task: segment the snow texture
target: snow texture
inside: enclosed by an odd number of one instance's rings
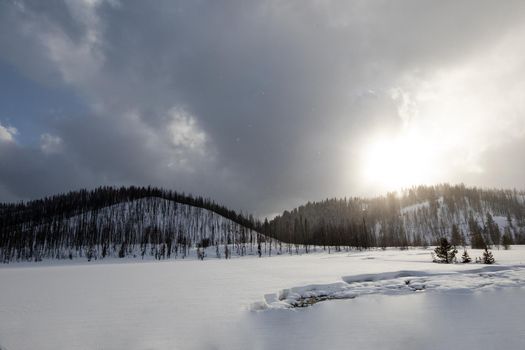
[[[435,264],[430,261],[430,249],[354,251],[334,254],[320,253],[266,257],[245,257],[228,260],[172,260],[139,263],[124,259],[125,263],[100,262],[58,266],[9,264],[0,266],[0,345],[5,349],[73,350],[218,349],[349,349],[437,349],[447,347],[486,349],[500,348],[519,349],[525,344],[523,318],[524,276],[525,246],[514,246],[508,251],[493,251],[498,265],[489,267],[473,264]],[[300,295],[359,296],[355,299],[326,301],[308,308],[277,310],[298,299],[294,294]],[[252,312],[254,303],[267,310],[262,312]],[[471,257],[481,256],[481,251],[469,250]]]
[[[525,266],[488,266],[467,271],[443,273],[437,272],[413,271],[400,271],[372,274],[345,276],[341,279],[344,281],[328,284],[317,284],[281,290],[278,294],[265,294],[265,303],[257,302],[252,306],[253,310],[275,309],[301,307],[309,306],[321,301],[336,299],[352,299],[360,295],[375,294],[382,294],[395,295],[426,291],[441,291],[470,292],[478,290],[496,289],[506,287],[518,287],[525,286]]]

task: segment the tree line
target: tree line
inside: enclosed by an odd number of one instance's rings
[[[360,249],[438,245],[442,238],[447,238],[453,246],[470,245],[474,248],[484,249],[491,246],[508,248],[511,244],[525,244],[525,193],[514,190],[482,189],[457,185],[442,184],[437,186],[419,186],[374,198],[358,198],[328,199],[318,202],[311,202],[269,220],[259,221],[252,216],[236,212],[205,198],[152,187],[102,187],[92,190],[80,190],[27,202],[0,204],[0,259],[5,262],[35,260],[46,258],[70,259],[76,257],[83,257],[89,260],[113,256],[118,257],[135,256],[161,259],[185,257],[192,254],[202,259],[212,256],[220,258],[249,254],[261,255],[307,253],[320,247],[325,250]]]
[[[213,247],[215,256],[228,258],[235,254],[242,255],[257,251],[258,245],[266,246],[270,240],[256,231],[257,223],[251,215],[247,217],[207,199],[151,187],[102,187],[90,191],[81,190],[27,202],[0,205],[0,261],[37,261],[44,258],[63,259],[85,256],[88,260],[104,258],[108,256],[153,256],[158,259],[174,257],[185,257],[198,248],[202,257]]]
[[[357,248],[382,247],[400,247],[437,245],[443,237],[453,240],[455,245],[471,244],[480,248],[493,245],[525,244],[525,193],[514,190],[483,189],[461,185],[442,184],[435,186],[418,186],[374,198],[358,198],[328,199],[318,202],[309,202],[291,211],[286,211],[269,222],[264,232],[268,235],[284,242],[326,246],[344,246]],[[498,218],[499,224],[495,222],[494,217]]]

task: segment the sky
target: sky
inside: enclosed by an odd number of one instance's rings
[[[106,0],[36,1],[0,0],[0,202],[26,200],[70,190],[107,185],[151,185],[207,196],[234,209],[261,216],[272,215],[308,201],[330,197],[371,196],[413,185],[447,182],[488,187],[524,188],[525,116],[525,2],[471,0],[331,1],[283,0],[240,1],[128,1]]]

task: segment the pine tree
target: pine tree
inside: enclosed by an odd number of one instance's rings
[[[474,218],[471,217],[469,220],[469,228],[471,236],[471,247],[474,249],[484,249],[486,248],[486,244],[481,231],[483,230],[481,228]]]
[[[514,244],[511,232],[509,226],[506,226],[504,235],[502,237],[502,244],[505,250],[506,250],[510,249],[510,245]]]
[[[463,254],[462,255],[462,263],[470,263],[472,260],[469,255],[466,249],[465,249]]]
[[[447,263],[447,264],[453,262],[456,254],[457,254],[457,249],[449,243],[447,239],[445,238],[441,238],[439,246],[435,248],[434,253],[435,251],[436,257],[437,257],[436,262]]]
[[[124,242],[122,242],[121,246],[118,253],[118,257],[120,258],[124,258],[126,255],[126,243]]]
[[[460,230],[456,224],[453,224],[452,226],[451,239],[451,244],[455,246],[457,246],[461,245],[462,241]]]
[[[500,242],[501,236],[500,230],[498,225],[494,220],[491,214],[487,212],[486,217],[486,227],[488,235],[490,239],[494,245],[499,246]]]
[[[494,264],[495,262],[495,260],[493,256],[492,252],[489,251],[488,248],[485,248],[485,251],[483,252],[482,261],[485,264]]]
[[[257,253],[259,257],[259,259],[262,255],[261,238],[259,234],[257,237]]]
[[[230,257],[230,252],[227,244],[225,244],[224,247],[224,253],[225,259],[229,259]]]

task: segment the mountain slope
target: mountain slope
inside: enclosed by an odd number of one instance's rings
[[[360,248],[394,246],[424,245],[433,244],[443,237],[452,238],[453,227],[457,226],[459,233],[456,244],[469,243],[473,233],[480,231],[487,244],[500,244],[505,233],[516,243],[525,243],[525,193],[514,190],[492,190],[466,187],[462,185],[453,186],[444,184],[436,186],[421,186],[375,198],[328,199],[320,202],[310,202],[291,211],[286,211],[272,220],[263,232],[282,241],[310,245],[328,245],[351,246]]]
[[[92,191],[80,191],[22,204],[0,206],[0,258],[3,262],[84,257],[89,260],[109,257],[152,256],[158,259],[184,257],[192,253],[198,253],[202,258],[204,254],[226,257],[233,255],[244,255],[258,248],[259,243],[267,243],[265,237],[255,231],[254,221],[207,200],[156,189],[131,187],[118,189],[102,188]]]
[[[441,237],[447,237],[456,245],[474,244],[478,245],[525,244],[525,193],[514,190],[481,189],[473,187],[444,185],[420,186],[374,198],[329,199],[319,202],[311,202],[262,223],[228,209],[209,200],[160,189],[137,187],[119,188],[103,187],[91,191],[83,190],[20,204],[0,204],[0,258],[2,262],[19,261],[38,261],[42,259],[70,259],[81,257],[89,260],[110,257],[153,257],[157,259],[182,258],[191,255],[227,258],[233,255],[287,253],[309,252],[311,246],[335,246],[336,250],[352,248],[426,246],[437,242]]]

